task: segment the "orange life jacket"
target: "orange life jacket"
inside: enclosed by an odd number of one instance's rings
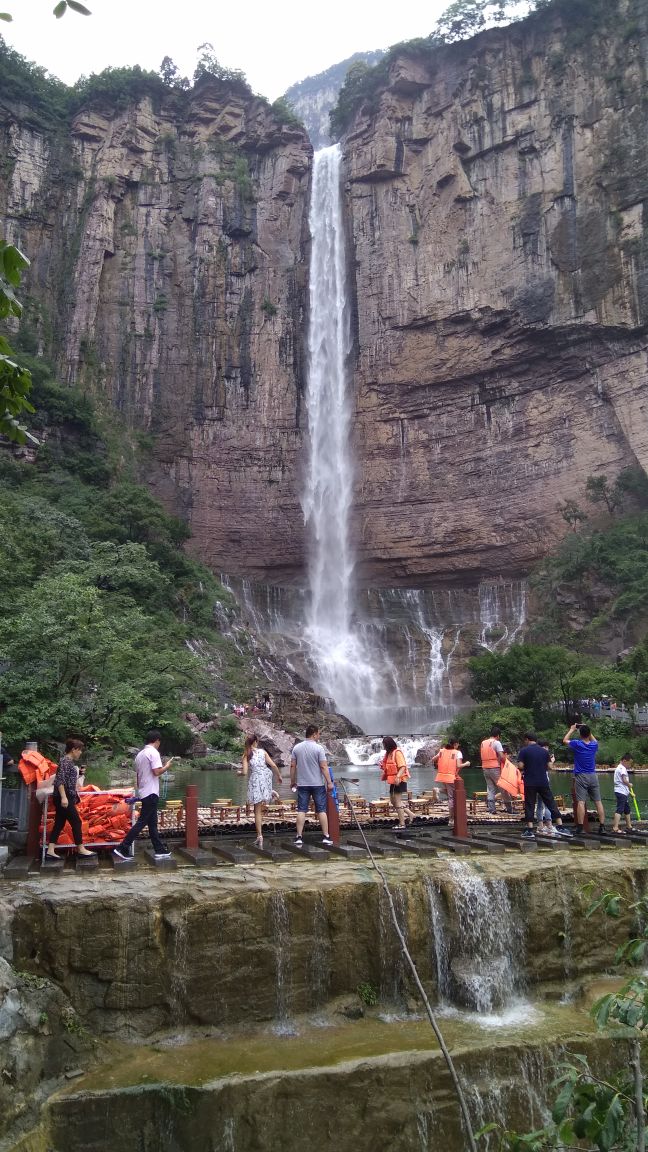
[[[458,760],[458,751],[453,749],[443,748],[439,753],[437,763],[437,774],[435,779],[435,783],[440,783],[453,784],[459,771]]]
[[[19,770],[26,785],[37,784],[47,779],[57,771],[57,766],[40,753],[32,750],[26,751],[22,752],[18,766]]]
[[[396,749],[395,751],[386,755],[381,761],[382,779],[386,781],[390,786],[402,781],[410,779],[410,775],[404,755],[400,749]]]
[[[507,756],[501,769],[501,774],[497,782],[498,787],[513,797],[524,796],[524,788],[522,780],[522,774],[513,762]]]
[[[491,737],[483,740],[480,747],[481,763],[482,769],[493,769],[500,767],[497,753],[493,746],[495,738]]]

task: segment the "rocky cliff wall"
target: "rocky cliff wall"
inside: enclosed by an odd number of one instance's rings
[[[52,355],[63,377],[102,395],[147,435],[142,444],[142,473],[168,505],[190,520],[194,549],[217,569],[279,571],[301,554],[301,521],[296,474],[299,452],[305,318],[306,226],[312,148],[302,127],[280,122],[267,103],[239,86],[205,78],[189,93],[174,92],[96,103],[67,120],[44,122],[31,108],[0,103],[0,126],[7,160],[0,178],[0,204],[10,238],[32,257],[22,346]]]
[[[357,304],[356,422],[357,500],[355,534],[365,581],[416,583],[527,570],[566,529],[555,508],[559,501],[581,498],[588,474],[613,475],[628,464],[648,465],[648,417],[645,404],[648,297],[648,155],[645,132],[648,37],[646,0],[579,5],[562,0],[535,18],[444,49],[412,49],[393,58],[385,85],[362,106],[344,140],[348,211]]]
[[[645,408],[648,290],[648,148],[645,135],[648,6],[645,0],[558,0],[540,16],[444,49],[409,48],[392,58],[384,83],[360,109],[344,140],[350,255],[356,310],[355,406],[356,509],[353,531],[361,581],[388,587],[463,584],[525,573],[565,529],[556,504],[582,495],[587,476],[648,462],[648,419]],[[302,129],[279,121],[265,101],[208,78],[192,91],[93,106],[54,126],[23,105],[0,105],[7,161],[0,172],[0,204],[10,235],[33,257],[25,331],[31,344],[52,351],[62,375],[102,394],[144,433],[141,472],[167,504],[189,520],[193,549],[216,569],[274,584],[304,581],[304,537],[301,505],[311,147]]]

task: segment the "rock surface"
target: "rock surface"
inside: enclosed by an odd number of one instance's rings
[[[645,132],[645,52],[648,41],[646,4],[616,0],[576,24],[567,4],[557,4],[528,20],[434,52],[412,49],[393,60],[387,86],[361,109],[343,143],[357,309],[356,421],[357,503],[354,538],[360,550],[360,580],[417,584],[527,570],[566,529],[555,508],[560,500],[583,499],[586,477],[648,462],[648,420],[645,413],[648,226],[648,155]]]
[[[556,503],[582,496],[587,477],[648,460],[648,423],[644,400],[648,303],[648,148],[645,131],[646,10],[640,0],[612,0],[575,24],[560,15],[570,4],[561,0],[534,18],[431,53],[415,47],[394,58],[386,84],[360,112],[343,142],[356,334],[354,440],[356,504],[354,531],[360,584],[476,586],[483,577],[525,573],[565,530]],[[115,106],[94,105],[54,129],[26,106],[1,107],[0,124],[8,162],[0,176],[0,202],[8,236],[33,256],[25,323],[36,345],[52,350],[63,377],[103,394],[146,436],[141,445],[142,471],[166,504],[188,518],[193,548],[216,569],[278,584],[303,581],[304,539],[302,510],[308,206],[312,150],[306,136],[250,93],[206,78],[192,91]]]

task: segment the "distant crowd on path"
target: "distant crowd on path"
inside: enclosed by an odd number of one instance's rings
[[[565,828],[550,785],[549,770],[556,760],[547,741],[539,741],[534,733],[527,733],[515,764],[510,757],[510,749],[501,742],[501,729],[495,725],[481,743],[480,760],[487,791],[487,809],[490,814],[496,815],[496,799],[502,800],[506,813],[513,813],[512,798],[520,797],[524,799],[525,837],[533,839],[537,834],[554,837],[570,837],[573,833]],[[573,778],[576,805],[575,836],[583,836],[587,801],[595,805],[601,836],[606,833],[605,816],[596,769],[597,742],[589,726],[576,722],[571,725],[561,742],[572,750],[574,758]],[[464,761],[457,740],[449,740],[433,759],[437,767],[436,783],[448,799],[450,825],[453,821],[454,794],[456,779],[463,767],[468,767],[469,761]],[[616,767],[614,775],[615,812],[611,832],[616,835],[626,834],[620,829],[621,818],[625,818],[626,830],[631,830],[630,798],[632,791],[628,774],[631,761],[630,753],[625,753]]]

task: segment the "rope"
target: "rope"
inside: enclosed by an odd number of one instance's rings
[[[391,915],[400,943],[402,952],[409,966],[431,1025],[452,1079],[459,1102],[467,1136],[470,1152],[478,1152],[474,1133],[467,1103],[454,1062],[445,1041],[409,950],[399,923],[390,887],[384,872],[374,857],[362,826],[357,818],[351,798],[346,786],[348,780],[338,777],[336,782],[342,786],[354,822],[361,836],[373,867],[378,874],[387,897]]]

